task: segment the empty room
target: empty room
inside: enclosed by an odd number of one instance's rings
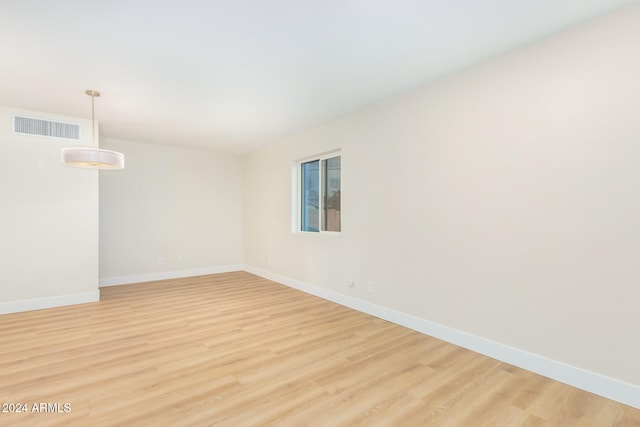
[[[0,6],[0,426],[640,426],[640,0],[275,1],[84,1],[4,0]]]

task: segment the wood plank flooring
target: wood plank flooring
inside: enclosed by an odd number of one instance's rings
[[[0,316],[0,404],[28,404],[26,413],[0,413],[0,425],[5,426],[363,426],[640,426],[640,411],[591,394],[393,324],[243,272],[102,288],[101,302]],[[43,412],[35,412],[32,404],[48,403]]]

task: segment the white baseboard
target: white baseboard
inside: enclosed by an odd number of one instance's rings
[[[244,270],[257,275],[342,305],[443,340],[493,358],[598,395],[640,409],[640,386],[627,383],[573,366],[477,336],[420,318],[350,296],[306,283],[251,266],[245,266]]]
[[[6,314],[57,307],[78,304],[93,302],[98,302],[100,298],[99,290],[94,292],[91,292],[75,294],[63,295],[58,296],[6,302],[0,303],[0,314]]]
[[[154,273],[150,273],[122,276],[99,278],[99,287],[114,286],[128,284],[170,279],[212,274],[224,273],[244,270],[244,266],[240,265],[230,265],[226,266],[222,266],[183,270],[170,271]]]

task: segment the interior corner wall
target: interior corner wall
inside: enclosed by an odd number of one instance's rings
[[[178,147],[106,138],[101,141],[104,148],[119,151],[125,154],[125,169],[117,171],[103,172],[100,178],[100,285],[111,285],[242,269],[243,260],[243,197],[244,157],[210,150]]]
[[[91,145],[90,133],[82,130],[91,129],[91,120],[74,118],[2,106],[0,110],[0,314],[99,300],[98,279],[98,172],[65,167],[60,162],[60,148],[67,146]],[[14,114],[81,124],[81,141],[74,141],[13,133],[12,120]]]
[[[351,297],[639,387],[640,341],[638,337],[640,289],[640,72],[640,8],[636,5],[437,81],[255,153],[247,159],[245,189],[245,263],[252,268]],[[337,148],[342,148],[342,233],[340,237],[291,232],[291,165],[294,160]],[[365,282],[373,282],[373,293],[366,292]],[[354,289],[345,285],[355,279]]]

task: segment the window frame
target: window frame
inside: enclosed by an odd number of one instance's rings
[[[340,157],[340,195],[342,199],[342,151],[339,149],[320,154],[299,159],[292,163],[292,233],[297,234],[340,236],[342,232],[342,221],[340,221],[340,231],[330,231],[322,230],[322,217],[324,209],[325,199],[324,195],[325,187],[325,182],[322,165],[324,160]],[[303,183],[302,164],[319,160],[319,182],[318,231],[307,231],[302,229],[302,195]],[[342,200],[340,204],[342,207]]]

